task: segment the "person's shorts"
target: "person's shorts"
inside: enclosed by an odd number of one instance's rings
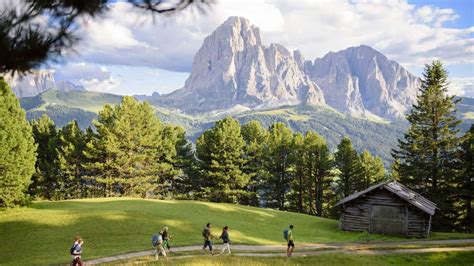
[[[212,244],[210,240],[205,240],[203,249],[206,249],[204,248],[209,247],[209,250],[212,250]]]
[[[295,246],[293,240],[289,240],[288,243],[288,247],[293,247],[294,249]]]
[[[156,248],[157,254],[161,254],[160,253],[164,256],[166,256],[166,253],[164,249],[162,244],[160,244],[156,246]]]

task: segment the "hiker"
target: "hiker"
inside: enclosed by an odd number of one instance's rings
[[[291,257],[295,246],[294,244],[293,235],[292,229],[293,231],[293,225],[291,225],[290,224],[289,229],[284,230],[284,237],[287,241],[287,256],[290,257]]]
[[[171,253],[170,247],[171,248],[170,244],[171,236],[169,233],[169,230],[167,226],[166,225],[163,229],[162,237],[163,239],[163,247],[168,250],[169,253]]]
[[[206,247],[210,247],[209,248],[211,255],[214,255],[213,251],[212,246],[211,240],[213,236],[212,237],[211,230],[211,224],[209,223],[208,222],[205,228],[204,228],[202,232],[202,236],[204,237],[204,240],[203,253],[206,248]]]
[[[83,264],[81,258],[82,250],[82,246],[84,241],[82,239],[78,234],[75,238],[75,241],[73,245],[70,249],[70,253],[72,257],[72,260],[71,265],[74,266],[82,266]]]
[[[160,259],[159,258],[159,255],[160,253],[165,257],[167,258],[167,255],[163,247],[163,236],[162,238],[163,231],[160,231],[159,234],[157,234],[153,235],[152,239],[152,243],[155,248],[155,252],[156,260]]]
[[[219,238],[223,240],[223,249],[222,247],[221,255],[224,254],[225,250],[227,249],[229,254],[231,254],[230,245],[229,232],[228,226],[225,226],[223,229],[221,236]]]

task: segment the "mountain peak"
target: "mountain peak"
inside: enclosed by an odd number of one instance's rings
[[[160,100],[162,104],[175,106],[189,112],[202,112],[233,108],[238,105],[248,108],[259,108],[286,105],[294,105],[303,103],[324,105],[324,101],[321,91],[303,72],[303,57],[296,53],[297,57],[282,45],[272,43],[268,48],[262,45],[259,29],[251,24],[247,19],[240,17],[230,17],[205,39],[203,45],[195,56],[191,73],[185,84],[184,88],[168,95],[163,95]]]
[[[327,54],[313,63],[305,60],[301,52],[291,51],[279,44],[262,45],[259,29],[251,24],[247,19],[240,17],[230,17],[205,39],[194,59],[192,71],[183,88],[170,94],[160,96],[158,100],[160,104],[179,108],[186,112],[195,113],[231,109],[237,106],[248,108],[263,108],[290,105],[306,104],[313,105],[329,105],[337,110],[359,116],[391,118],[402,117],[415,99],[418,83],[417,78],[401,67],[398,63],[389,60],[381,53],[369,46],[362,45]]]

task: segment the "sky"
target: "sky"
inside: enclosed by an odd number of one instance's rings
[[[109,11],[101,17],[90,20],[81,20],[80,41],[74,50],[67,53],[61,63],[47,66],[58,80],[64,79],[84,86],[89,90],[128,95],[138,94],[167,93],[182,87],[191,69],[193,58],[205,38],[230,16],[241,16],[249,19],[251,23],[260,28],[263,44],[278,43],[292,50],[299,49],[307,60],[313,60],[329,52],[363,44],[371,46],[402,65],[415,75],[421,75],[424,65],[436,59],[442,60],[449,72],[451,81],[450,90],[453,94],[474,97],[474,0],[304,0],[293,1],[273,0],[219,0],[203,14],[192,8],[172,16],[154,16],[137,9],[125,2],[118,1],[110,5]]]

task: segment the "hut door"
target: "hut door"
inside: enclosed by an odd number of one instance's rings
[[[370,213],[370,226],[369,233],[392,234],[404,234],[405,214],[405,208],[403,207],[390,206],[378,205],[372,205]]]

